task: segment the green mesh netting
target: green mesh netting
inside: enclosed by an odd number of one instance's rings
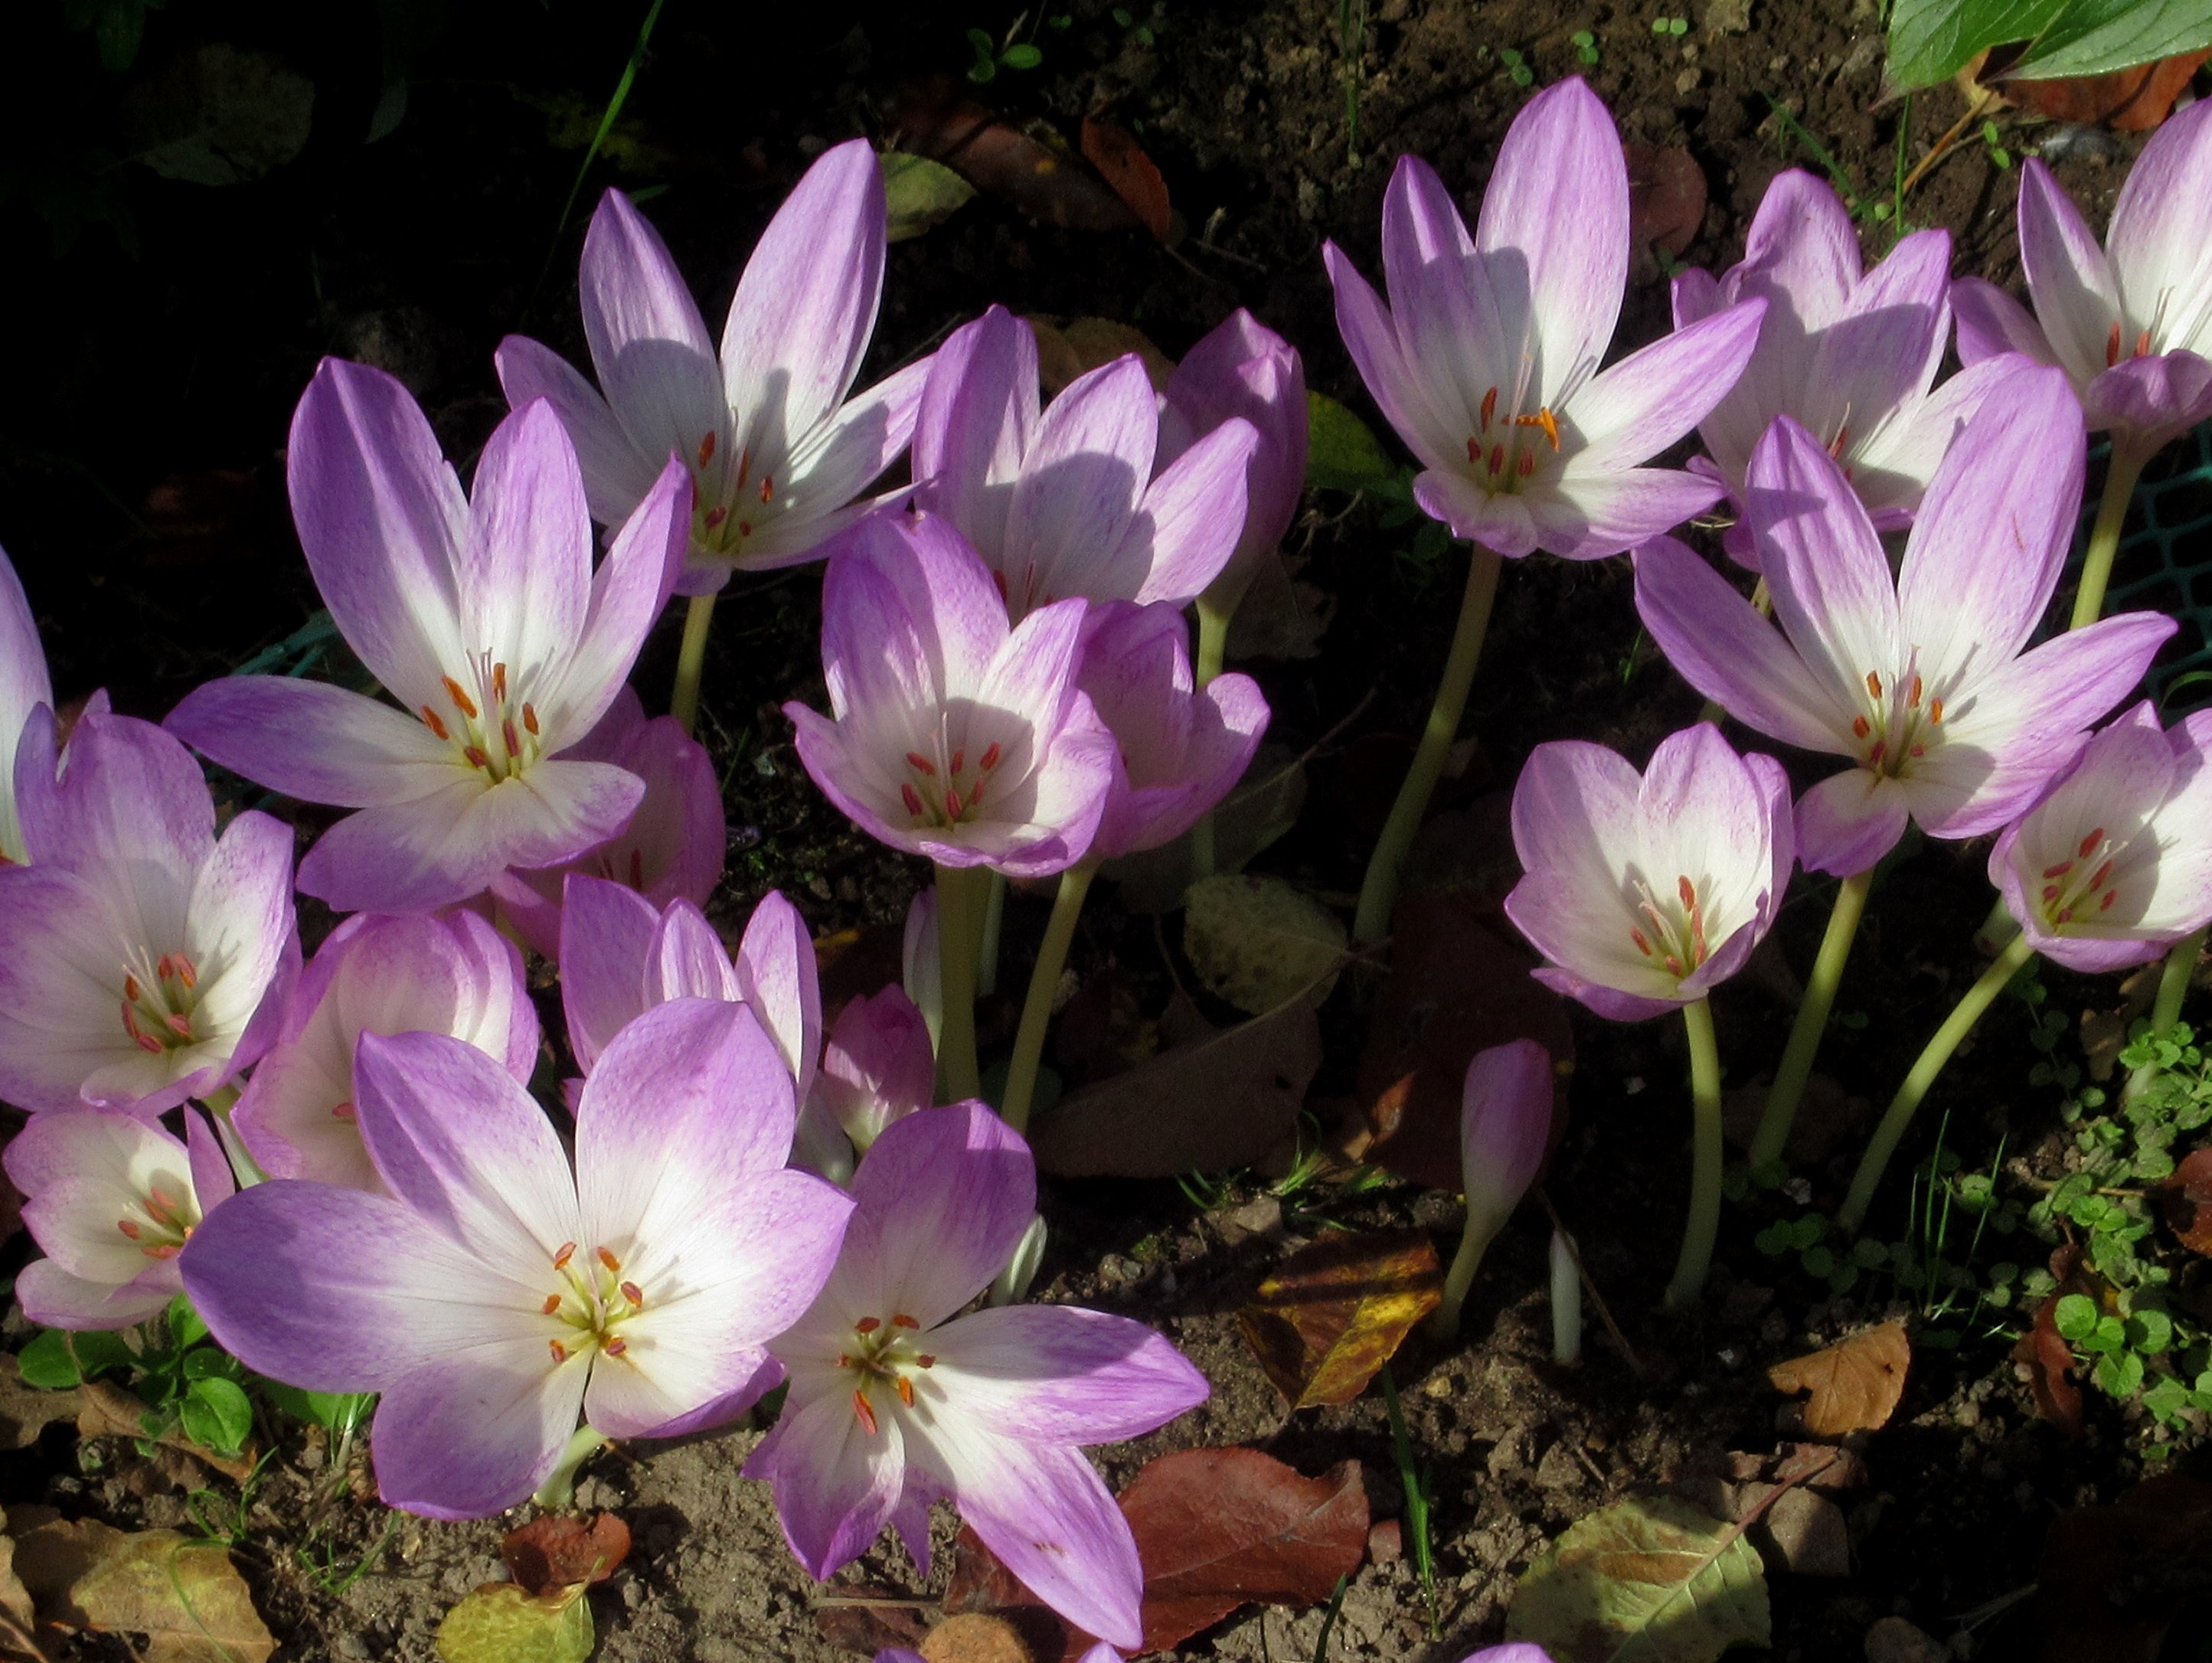
[[[2150,674],[2166,716],[2212,702],[2212,423],[2205,423],[2186,439],[2172,443],[2147,467],[2130,505],[2106,598],[2106,615],[2132,609],[2157,609],[2179,619],[2181,628]],[[2085,506],[2075,559],[2086,545],[2097,503]],[[2099,446],[2092,460],[2108,459],[2108,446]]]

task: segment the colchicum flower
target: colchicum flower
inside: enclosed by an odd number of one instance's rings
[[[583,327],[599,388],[541,343],[509,336],[496,354],[501,385],[514,408],[544,397],[558,410],[577,448],[593,518],[611,527],[623,523],[650,491],[672,451],[691,474],[690,555],[679,587],[693,596],[720,589],[733,569],[780,567],[814,558],[821,543],[872,506],[854,500],[908,447],[927,362],[914,363],[848,402],[875,327],[885,268],[886,206],[878,161],[865,139],[834,146],[813,163],[764,230],[741,276],[725,325],[719,359],[692,296],[659,235],[624,195],[609,189],[594,215],[584,247],[580,284]]]
[[[924,1015],[901,987],[891,986],[848,1002],[832,1025],[809,1101],[802,1107],[796,1159],[842,1182],[890,1123],[936,1102],[934,1046]]]
[[[1784,416],[1759,443],[1750,464],[1746,503],[1776,615],[1771,624],[1706,563],[1673,539],[1656,539],[1637,553],[1637,601],[1644,625],[1684,678],[1747,725],[1783,742],[1849,758],[1856,765],[1811,788],[1798,804],[1799,850],[1808,868],[1845,877],[1871,868],[1915,820],[1929,836],[1960,840],[1994,832],[2015,817],[2079,749],[2087,728],[2136,686],[2174,622],[2150,611],[2119,615],[2027,650],[2059,577],[2078,513],[2084,463],[2078,409],[2061,374],[2024,369],[1954,443],[1930,483],[1895,578],[1864,507],[1818,437]]]
[[[1467,1211],[1462,1241],[1446,1278],[1442,1302],[1431,1320],[1432,1331],[1444,1338],[1456,1332],[1463,1305],[1485,1252],[1535,1180],[1548,1151],[1553,1114],[1553,1069],[1549,1051],[1533,1039],[1522,1039],[1482,1050],[1473,1058],[1464,1080],[1461,1126],[1462,1177]]]
[[[91,713],[79,720],[58,785],[21,800],[26,840],[42,857],[35,865],[0,871],[0,1097],[33,1113],[91,1104],[151,1115],[218,1089],[259,1055],[273,1037],[298,957],[292,897],[293,830],[265,813],[241,811],[216,836],[214,807],[199,768],[181,743],[150,723]]]
[[[1630,254],[1628,179],[1620,136],[1604,105],[1579,77],[1540,92],[1516,116],[1500,149],[1472,240],[1450,194],[1425,161],[1401,157],[1385,197],[1382,241],[1389,307],[1333,242],[1323,245],[1342,337],[1371,396],[1424,467],[1413,489],[1422,510],[1495,554],[1515,558],[1540,549],[1572,559],[1614,555],[1710,507],[1722,492],[1711,479],[1640,465],[1694,427],[1731,387],[1754,348],[1764,303],[1749,300],[1666,337],[1599,373],[1621,307]]]
[[[48,1257],[31,1262],[17,1276],[14,1290],[27,1319],[44,1326],[75,1330],[124,1328],[155,1317],[183,1290],[177,1258],[207,1213],[234,1192],[234,1176],[214,1135],[199,1114],[185,1111],[187,1142],[181,1142],[155,1122],[108,1110],[72,1110],[39,1115],[5,1147],[4,1165],[9,1179],[25,1196],[23,1223]]]
[[[1246,470],[1260,439],[1249,422],[1231,416],[1153,474],[1162,432],[1159,406],[1141,359],[1131,353],[1077,378],[1041,411],[1036,339],[1030,325],[996,306],[948,337],[933,359],[914,433],[915,502],[948,522],[983,558],[1014,622],[1048,604],[1072,598],[1187,604],[1213,582],[1237,549],[1246,520]]]
[[[819,1580],[862,1553],[889,1523],[926,1570],[929,1557],[928,1506],[948,1499],[992,1551],[1044,1602],[1079,1628],[1130,1651],[1139,1648],[1142,1573],[1130,1526],[1079,1446],[1140,1436],[1206,1399],[1206,1382],[1166,1339],[1128,1319],[1056,1306],[995,1307],[958,1315],[1012,1257],[1035,1213],[1035,1172],[1027,1145],[981,1102],[910,1114],[885,1129],[854,1177],[855,1211],[836,1268],[819,1301],[770,1347],[789,1372],[790,1393],[779,1423],[746,1462],[745,1475],[769,1480],[793,1554]]]
[[[422,911],[474,896],[507,868],[556,866],[617,836],[639,804],[643,782],[623,768],[561,754],[586,738],[617,695],[645,635],[665,604],[683,552],[684,471],[672,459],[592,572],[591,526],[574,451],[550,406],[533,403],[503,421],[486,446],[467,500],[419,408],[393,378],[356,364],[325,359],[299,407],[289,437],[289,484],[302,545],[338,629],[399,707],[324,683],[275,676],[228,677],[195,689],[167,719],[171,730],[224,766],[287,796],[359,810],[326,831],[301,865],[299,888],[340,911]]]
[[[986,866],[1021,879],[1055,875],[1084,858],[1094,839],[1110,785],[1115,743],[1076,683],[1086,602],[1065,598],[1037,608],[1009,629],[1006,608],[984,562],[940,515],[896,512],[872,517],[849,532],[830,561],[823,587],[823,659],[833,718],[793,701],[783,708],[797,726],[797,751],[815,784],[857,825],[886,844],[948,867]]]
[[[1699,423],[1699,435],[1740,515],[1723,539],[1729,555],[1748,566],[1756,561],[1753,538],[1741,515],[1746,472],[1753,448],[1778,415],[1791,415],[1828,448],[1881,531],[1908,525],[1938,461],[1990,392],[2025,361],[2014,355],[1990,360],[1931,389],[1950,334],[1950,237],[1940,228],[1908,234],[1869,271],[1863,271],[1858,231],[1832,187],[1799,169],[1776,175],[1751,226],[1743,260],[1716,278],[1701,269],[1685,270],[1673,279],[1675,326],[1686,327],[1753,296],[1766,302],[1756,347],[1736,383]]]
[[[17,814],[15,778],[18,744],[27,725],[43,707],[50,712],[53,701],[46,662],[28,604],[11,561],[0,549],[0,868],[31,859]]]
[[[559,954],[562,891],[568,874],[577,872],[624,884],[659,909],[678,897],[703,907],[723,876],[728,833],[718,778],[708,753],[672,716],[646,719],[635,691],[625,686],[591,734],[565,754],[566,760],[607,762],[640,778],[645,788],[638,807],[621,833],[559,867],[509,870],[493,879],[489,890],[500,919],[533,950],[550,960]]]
[[[576,1120],[574,1172],[546,1114],[498,1062],[447,1035],[364,1035],[356,1063],[358,1125],[386,1193],[283,1179],[241,1191],[196,1231],[181,1260],[186,1290],[218,1342],[252,1369],[308,1390],[382,1393],[371,1437],[380,1490],[387,1504],[438,1518],[486,1517],[523,1502],[555,1469],[582,1414],[607,1438],[672,1436],[732,1419],[776,1382],[780,1370],[763,1346],[807,1308],[829,1276],[851,1203],[832,1185],[786,1168],[794,1117],[789,1074],[750,1014],[717,1001],[683,1000],[650,1011],[614,1040],[584,1087]]]
[[[2033,950],[2077,972],[2097,974],[2151,962],[2212,920],[2212,711],[2197,711],[2172,731],[2160,731],[2154,706],[2146,700],[2092,737],[2075,762],[2033,809],[2000,835],[1990,858],[1989,872]]]
[[[344,921],[323,942],[296,985],[275,1042],[257,1065],[231,1112],[230,1120],[257,1163],[271,1177],[307,1179],[369,1190],[380,1186],[356,1123],[355,1056],[360,1036],[420,1031],[451,1035],[495,1059],[519,1083],[527,1083],[538,1058],[540,1032],[517,948],[481,916],[459,909],[448,914],[357,915]]]
[[[2031,157],[2022,166],[2018,199],[2020,252],[2035,314],[1985,281],[1960,278],[1953,290],[1961,360],[1970,365],[2002,351],[2019,351],[2065,371],[2081,402],[2089,429],[2112,429],[2115,446],[2144,458],[2212,414],[2212,100],[2200,100],[2161,124],[2139,154],[2120,192],[2102,249],[2043,161]]]
[[[1549,963],[1534,973],[1540,980],[1613,1020],[1641,1020],[1695,1002],[1739,970],[1774,921],[1794,859],[1787,778],[1778,762],[1758,753],[1738,756],[1714,725],[1702,723],[1663,739],[1643,774],[1613,750],[1581,741],[1539,744],[1521,772],[1512,799],[1512,837],[1526,873],[1505,900],[1507,915]]]

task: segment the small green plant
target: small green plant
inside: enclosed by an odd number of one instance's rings
[[[1019,23],[1003,43],[979,27],[968,28],[965,35],[975,57],[967,70],[968,79],[978,84],[991,82],[1001,70],[1021,71],[1036,68],[1042,62],[1042,52],[1032,43],[1015,41],[1011,36],[1019,29]]]
[[[1525,87],[1531,85],[1534,80],[1534,70],[1528,64],[1522,54],[1516,50],[1508,48],[1500,50],[1499,58],[1512,82],[1517,86]]]
[[[1576,51],[1578,61],[1586,65],[1596,65],[1601,60],[1594,33],[1588,30],[1578,30],[1570,36],[1570,39]]]
[[[1431,1470],[1414,1466],[1412,1444],[1391,1366],[1386,1361],[1380,1372],[1399,1479],[1404,1494],[1404,1529],[1428,1607],[1431,1637],[1441,1636],[1440,1609],[1437,1592],[1430,1516],[1434,1494]]]
[[[1651,27],[1654,35],[1680,38],[1688,33],[1689,21],[1683,17],[1662,15],[1654,18]]]
[[[2013,164],[2013,157],[2002,143],[1997,123],[1993,119],[1984,119],[1981,124],[1981,137],[1993,164],[2001,169],[2009,169]]]
[[[1133,14],[1126,8],[1115,7],[1110,13],[1113,21],[1124,31],[1127,38],[1139,47],[1149,50],[1156,45],[1156,35],[1153,28],[1146,24],[1139,22]],[[1158,21],[1159,8],[1155,7],[1153,16],[1154,21]]]

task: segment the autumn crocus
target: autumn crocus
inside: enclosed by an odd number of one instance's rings
[[[1082,375],[1041,409],[1036,340],[1028,323],[996,307],[951,334],[933,359],[913,437],[916,503],[945,519],[983,557],[1016,622],[1039,607],[1071,598],[1188,604],[1213,582],[1237,549],[1246,518],[1247,470],[1259,436],[1242,416],[1228,416],[1153,474],[1161,440],[1159,406],[1141,359],[1132,353]]]
[[[679,897],[703,907],[724,873],[727,830],[718,775],[706,750],[671,717],[646,719],[635,693],[625,686],[590,736],[566,753],[567,760],[604,762],[636,776],[645,787],[636,810],[617,835],[557,868],[511,869],[493,880],[489,889],[500,920],[538,954],[551,960],[559,953],[562,895],[568,875],[576,871],[626,885],[658,908]]]
[[[42,857],[35,865],[0,872],[0,1097],[33,1113],[94,1104],[150,1115],[220,1089],[267,1047],[281,1016],[284,990],[299,962],[291,894],[293,831],[258,810],[236,814],[216,837],[215,810],[200,769],[183,745],[160,728],[129,717],[88,713],[71,738],[68,767],[53,790],[22,798],[26,835]]]
[[[923,1015],[902,988],[890,986],[849,1001],[832,1024],[809,1100],[801,1111],[799,1143],[805,1146],[811,1126],[816,1160],[806,1162],[842,1182],[892,1122],[934,1103],[935,1060],[933,1042]]]
[[[1516,782],[1512,805],[1513,841],[1526,872],[1504,902],[1508,916],[1549,962],[1534,975],[1613,1020],[1638,1020],[1680,1008],[1688,1029],[1694,1111],[1693,1175],[1689,1224],[1668,1297],[1677,1305],[1694,1300],[1705,1278],[1717,1229],[1722,1170],[1720,1068],[1707,994],[1739,969],[1774,922],[1794,860],[1794,841],[1786,774],[1775,760],[1757,753],[1739,756],[1713,725],[1704,723],[1662,740],[1642,775],[1615,751],[1581,741],[1551,742],[1535,748]]]
[[[1461,1126],[1462,1173],[1468,1213],[1462,1241],[1446,1278],[1442,1302],[1431,1319],[1431,1332],[1443,1338],[1456,1334],[1465,1300],[1489,1242],[1495,1238],[1537,1176],[1547,1152],[1553,1120],[1553,1073],[1550,1053],[1534,1040],[1522,1039],[1485,1049],[1473,1058],[1464,1083]]]
[[[1716,480],[1643,464],[1700,421],[1734,383],[1754,348],[1765,302],[1750,299],[1672,334],[1600,373],[1620,308],[1630,257],[1628,177],[1619,134],[1602,102],[1577,77],[1540,93],[1517,115],[1504,139],[1472,238],[1448,189],[1423,161],[1401,157],[1386,193],[1382,240],[1388,307],[1334,242],[1324,246],[1340,333],[1370,393],[1422,465],[1413,489],[1421,509],[1476,545],[1450,652],[1426,731],[1368,866],[1353,936],[1364,945],[1387,934],[1401,871],[1458,727],[1487,624],[1502,559],[1545,551],[1588,560],[1618,553],[1708,508],[1722,494]]]
[[[26,725],[42,707],[51,710],[52,695],[46,658],[27,599],[10,560],[0,549],[0,866],[27,862],[31,857],[24,841],[15,804],[15,773],[18,743]]]
[[[674,461],[617,533],[597,573],[577,457],[549,404],[532,403],[503,421],[488,440],[467,500],[419,407],[392,377],[360,365],[325,359],[295,412],[288,455],[289,489],[303,549],[339,631],[397,703],[389,704],[326,683],[277,676],[227,677],[195,689],[167,719],[170,729],[223,766],[293,798],[358,810],[325,833],[300,866],[299,887],[339,911],[422,911],[476,895],[507,868],[559,866],[618,835],[645,790],[637,776],[605,762],[573,760],[561,754],[586,738],[612,702],[668,593],[683,553],[685,476]]]
[[[623,522],[648,495],[672,452],[690,473],[689,557],[680,586],[692,598],[674,713],[690,729],[713,598],[733,570],[781,567],[815,557],[823,542],[869,507],[861,495],[908,446],[927,362],[915,363],[848,399],[875,328],[884,279],[887,211],[879,167],[869,143],[856,139],[829,149],[810,167],[764,229],[738,281],[717,352],[690,292],[655,230],[619,191],[605,193],[586,238],[579,284],[583,326],[599,388],[547,348],[524,337],[507,337],[496,355],[501,385],[515,408],[544,397],[560,411],[578,450],[593,517],[611,528]]]
[[[380,1187],[356,1122],[355,1054],[362,1034],[439,1033],[461,1039],[498,1060],[518,1083],[527,1083],[537,1061],[540,1031],[516,946],[477,913],[457,910],[450,914],[360,915],[346,920],[325,940],[297,982],[275,1042],[256,1067],[232,1110],[231,1121],[254,1160],[270,1177],[308,1179],[362,1188]]]
[[[1903,529],[1958,429],[2023,359],[2001,356],[1933,386],[1950,333],[1950,236],[1940,228],[1906,234],[1870,271],[1863,268],[1857,229],[1833,188],[1801,170],[1789,169],[1771,182],[1748,233],[1744,258],[1717,278],[1701,269],[1685,270],[1673,279],[1673,307],[1677,328],[1698,323],[1751,297],[1766,302],[1757,344],[1740,377],[1698,425],[1707,454],[1739,510],[1723,540],[1729,555],[1756,570],[1755,543],[1741,514],[1746,475],[1753,448],[1778,415],[1790,414],[1826,446],[1881,530]]]
[[[854,1175],[855,1211],[836,1272],[817,1302],[771,1346],[788,1373],[791,1392],[777,1425],[746,1462],[746,1475],[769,1480],[791,1548],[808,1573],[822,1580],[863,1552],[889,1523],[926,1569],[929,1557],[928,1507],[946,1499],[1012,1574],[1068,1622],[1129,1651],[1139,1647],[1142,1573],[1129,1526],[1079,1446],[1141,1436],[1205,1399],[1206,1382],[1166,1339],[1127,1318],[1055,1306],[1005,1307],[959,1314],[1009,1260],[1035,1215],[1035,1171],[1026,1144],[979,1102],[906,1115],[887,1127]]]
[[[787,703],[800,759],[818,787],[860,828],[895,848],[933,860],[938,871],[944,1011],[939,1059],[948,1099],[975,1094],[972,1017],[983,868],[1024,879],[1057,875],[1088,854],[1111,787],[1115,742],[1076,683],[1086,603],[1075,598],[1047,603],[1012,625],[990,569],[942,515],[892,511],[871,517],[848,532],[831,557],[823,587],[823,660],[832,714],[828,719],[799,702]]]
[[[794,1116],[790,1076],[750,1013],[723,1002],[684,999],[652,1011],[615,1038],[585,1085],[577,1114],[574,1171],[547,1115],[495,1059],[447,1035],[364,1035],[356,1062],[358,1127],[386,1193],[290,1179],[246,1189],[202,1223],[181,1259],[186,1290],[218,1341],[253,1370],[312,1391],[381,1393],[372,1445],[380,1490],[388,1504],[440,1518],[484,1517],[520,1503],[555,1472],[582,1416],[605,1438],[675,1435],[732,1419],[775,1383],[780,1370],[763,1346],[805,1311],[829,1276],[850,1204],[835,1187],[786,1168]]]
[[[109,1110],[70,1110],[38,1116],[7,1144],[3,1162],[9,1179],[25,1197],[22,1222],[47,1257],[32,1261],[18,1273],[14,1289],[26,1316],[40,1325],[73,1330],[124,1328],[155,1317],[184,1289],[176,1260],[206,1213],[234,1191],[234,1175],[212,1131],[198,1114],[186,1111],[187,1141],[182,1142],[156,1123]]]

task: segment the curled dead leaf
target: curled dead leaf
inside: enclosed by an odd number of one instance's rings
[[[1784,1393],[1810,1393],[1802,1411],[1805,1430],[1818,1437],[1838,1437],[1850,1432],[1877,1429],[1887,1423],[1900,1401],[1911,1359],[1911,1346],[1903,1323],[1893,1321],[1851,1336],[1821,1350],[1776,1365],[1768,1371],[1771,1383]]]
[[[2154,1663],[2163,1651],[2168,1631],[2187,1603],[2212,1587],[2212,1484],[2178,1474],[2160,1474],[2130,1487],[2110,1506],[2074,1508],[2058,1515],[2049,1526],[2036,1578],[2037,1594],[2026,1626],[2034,1635],[2035,1663]]]
[[[148,1663],[265,1663],[277,1642],[254,1608],[249,1591],[223,1546],[193,1542],[172,1529],[126,1533],[95,1520],[50,1520],[21,1532],[15,1544],[14,1569],[33,1602],[40,1621],[71,1629],[146,1634]]]
[[[1260,1285],[1255,1301],[1237,1314],[1240,1330],[1261,1367],[1293,1409],[1346,1404],[1355,1399],[1414,1327],[1442,1299],[1442,1271],[1434,1246],[1426,1230],[1403,1229],[1324,1237],[1291,1256]]]
[[[1612,1663],[1633,1657],[1657,1663],[1711,1663],[1733,1645],[1765,1646],[1770,1641],[1771,1617],[1761,1558],[1744,1535],[1746,1526],[1724,1524],[1677,1497],[1662,1496],[1620,1502],[1576,1521],[1523,1574],[1507,1616],[1506,1638],[1540,1643],[1558,1663]]]
[[[962,93],[950,76],[935,76],[907,84],[894,98],[891,126],[895,148],[938,161],[957,171],[978,188],[996,195],[1033,220],[1069,229],[1101,232],[1133,228],[1139,222],[1129,206],[1048,129],[1030,132],[1002,121],[993,110]]]
[[[2197,70],[2212,54],[2203,51],[2173,56],[2108,74],[2047,80],[2006,77],[2005,64],[2020,58],[2019,51],[1988,53],[1970,83],[1980,94],[1996,90],[2000,102],[2052,120],[2104,125],[2123,131],[2142,131],[2155,128],[2166,119]]]
[[[83,1402],[77,1421],[80,1435],[87,1437],[110,1435],[137,1440],[149,1436],[146,1428],[151,1411],[144,1403],[131,1393],[104,1381],[88,1381],[76,1388]],[[226,1456],[203,1446],[175,1426],[154,1435],[157,1442],[191,1455],[238,1484],[245,1484],[258,1461],[258,1448],[249,1441],[238,1454]]]
[[[604,1581],[621,1565],[629,1551],[632,1539],[627,1525],[615,1514],[602,1511],[588,1520],[562,1514],[544,1514],[510,1532],[501,1542],[501,1555],[514,1581],[532,1595],[553,1587]]]
[[[1082,124],[1079,146],[1084,155],[1156,240],[1165,243],[1170,236],[1172,214],[1166,185],[1158,169],[1137,140],[1118,123],[1101,117],[1086,117]]]
[[[2160,1189],[2166,1219],[2183,1246],[2199,1254],[2212,1255],[2212,1148],[2200,1149],[2184,1158]]]
[[[1695,238],[1707,207],[1708,190],[1705,176],[1694,157],[1682,147],[1658,147],[1631,141],[1623,146],[1627,167],[1630,199],[1630,238],[1638,279],[1647,281],[1660,275],[1665,259],[1679,258]]]
[[[82,1411],[83,1399],[80,1389],[47,1390],[25,1385],[15,1355],[0,1353],[0,1451],[19,1451],[34,1443],[46,1426],[58,1421],[74,1421]]]
[[[2027,1381],[2040,1418],[2057,1426],[2069,1436],[2079,1436],[2084,1429],[2082,1394],[2070,1376],[2075,1361],[2072,1347],[2056,1330],[2056,1310],[2060,1299],[2075,1292],[2096,1300],[2102,1291],[2096,1278],[2083,1266],[2083,1254],[2078,1243],[2062,1243],[2051,1255],[2048,1266],[2056,1284],[2037,1309],[2031,1326],[2016,1344],[2012,1358],[2027,1369]]]

